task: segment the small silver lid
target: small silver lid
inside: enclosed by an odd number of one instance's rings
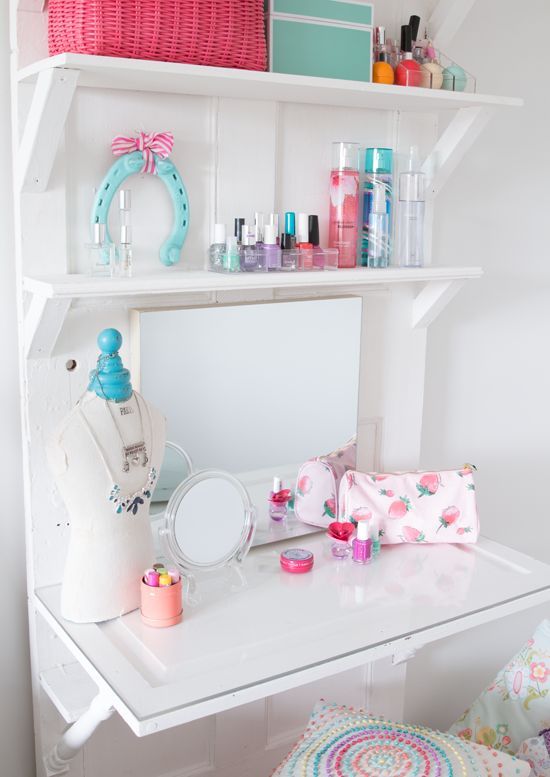
[[[375,45],[380,46],[385,45],[386,41],[386,34],[384,26],[377,26],[374,31],[375,33]]]
[[[120,243],[123,245],[128,245],[132,243],[132,229],[130,225],[126,225],[122,224],[120,228]]]
[[[119,192],[119,210],[131,210],[131,189],[121,189]]]
[[[93,223],[93,234],[92,238],[94,244],[99,245],[103,244],[105,241],[106,228],[105,224],[101,223]]]

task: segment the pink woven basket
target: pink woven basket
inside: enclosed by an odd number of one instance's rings
[[[266,47],[263,0],[49,0],[48,37],[50,55],[67,52],[174,62],[258,70],[266,70]]]

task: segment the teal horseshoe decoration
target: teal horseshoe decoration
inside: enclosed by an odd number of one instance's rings
[[[153,154],[155,166],[155,173],[164,183],[170,195],[173,204],[174,220],[171,232],[160,248],[160,261],[166,266],[171,266],[177,263],[187,234],[189,222],[189,203],[185,186],[177,169],[171,160],[167,158],[161,158],[158,154]],[[106,225],[106,240],[112,242],[108,229],[108,214],[113,199],[118,189],[128,177],[142,171],[147,161],[142,151],[137,150],[125,154],[115,161],[105,176],[95,197],[93,205],[91,218],[92,230],[94,223],[101,223]]]

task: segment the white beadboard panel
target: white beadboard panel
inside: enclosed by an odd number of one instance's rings
[[[277,180],[276,204],[280,212],[289,211],[303,212],[319,215],[321,244],[327,246],[329,205],[329,180],[332,143],[338,141],[356,142],[363,146],[390,146],[393,123],[393,112],[293,104],[281,104],[279,124],[279,166]]]
[[[227,224],[228,234],[233,234],[234,217],[243,217],[252,225],[255,210],[267,214],[273,211],[275,199],[275,188],[277,128],[278,107],[275,102],[261,102],[250,100],[218,99],[217,104],[217,159],[216,182],[216,222]]]
[[[92,741],[85,748],[86,777],[100,777],[113,774],[119,777],[188,777],[210,773],[214,774],[213,753],[213,745],[215,733],[215,719],[211,717],[193,722],[181,727],[158,733],[151,737],[137,738],[116,713],[111,719],[101,725],[95,733]]]
[[[212,121],[213,99],[206,97],[179,95],[143,95],[137,92],[120,92],[92,89],[77,92],[68,127],[67,147],[71,161],[68,185],[68,213],[71,271],[88,272],[87,259],[84,245],[89,239],[89,222],[94,193],[115,159],[111,151],[111,140],[118,134],[134,136],[141,130],[152,132],[171,131],[174,135],[174,147],[171,158],[182,176],[190,202],[190,227],[180,260],[180,267],[202,269],[212,218],[212,193],[215,152]],[[172,228],[173,210],[169,195],[162,182],[153,175],[137,174],[127,180],[123,187],[132,189],[132,217],[135,267],[142,271],[162,268],[158,257],[160,246]],[[110,227],[118,239],[118,201],[115,197],[111,206]]]
[[[266,744],[266,710],[269,699],[263,699],[242,706],[236,709],[227,711],[215,716],[215,732],[214,761],[216,771],[241,764],[258,751],[263,752]]]
[[[364,708],[368,705],[369,689],[367,679],[371,677],[366,666],[332,676],[271,697],[267,699],[267,714],[266,719],[267,749],[273,749],[285,745],[290,747],[304,729],[315,704],[322,699],[331,702]]]

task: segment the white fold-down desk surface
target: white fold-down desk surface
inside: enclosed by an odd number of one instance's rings
[[[167,629],[154,629],[142,624],[138,611],[105,623],[79,625],[63,620],[60,614],[60,586],[39,589],[34,599],[38,610],[137,735],[148,734],[255,700],[389,655],[406,656],[408,652],[438,639],[550,600],[550,566],[485,538],[476,545],[400,545],[383,548],[380,557],[367,567],[331,558],[329,539],[320,534],[251,550],[240,571],[200,582],[193,602],[186,602],[183,623]],[[315,566],[309,574],[290,574],[280,569],[278,556],[284,547],[306,547],[315,553]]]

